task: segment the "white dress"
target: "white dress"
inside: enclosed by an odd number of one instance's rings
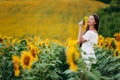
[[[82,51],[81,55],[87,65],[87,66],[89,69],[87,70],[90,70],[91,66],[92,63],[96,63],[96,57],[94,53],[94,45],[97,44],[98,40],[98,34],[96,32],[89,30],[82,36],[86,41],[87,42],[82,43],[81,49]]]

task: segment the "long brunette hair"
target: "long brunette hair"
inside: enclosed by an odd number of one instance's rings
[[[95,15],[97,14],[92,14],[93,18],[94,17],[96,24],[95,23],[94,27],[96,30],[97,31],[98,31],[99,25],[99,16]],[[89,29],[89,25],[88,24],[84,33],[85,34]]]
[[[95,14],[90,14],[94,17],[96,24],[95,23],[94,27],[98,33],[99,23],[99,16],[98,16]],[[85,34],[89,29],[89,25],[88,24],[84,33]],[[82,43],[80,43],[80,48],[82,45]]]

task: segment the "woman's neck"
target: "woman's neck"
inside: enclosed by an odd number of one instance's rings
[[[98,33],[94,27],[95,26],[90,26],[89,30],[91,30],[95,32],[96,33]]]
[[[95,26],[90,26],[89,29],[90,30],[96,31],[94,27]]]

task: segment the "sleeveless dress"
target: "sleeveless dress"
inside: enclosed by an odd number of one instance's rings
[[[96,32],[89,30],[82,36],[86,41],[87,42],[82,43],[81,50],[82,50],[81,55],[81,56],[86,64],[89,72],[90,69],[91,67],[91,64],[95,64],[96,62],[96,57],[94,53],[94,45],[97,44],[98,40],[98,34]]]

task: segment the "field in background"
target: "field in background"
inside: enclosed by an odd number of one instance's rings
[[[41,0],[37,1],[37,0],[35,1],[1,1],[0,4],[0,34],[2,34],[8,36],[13,36],[19,38],[30,36],[39,36],[43,39],[48,38],[56,39],[64,41],[68,38],[70,37],[75,38],[77,38],[78,28],[78,22],[86,15],[88,15],[94,12],[98,9],[101,8],[106,7],[106,5],[102,3],[97,1],[93,1],[87,0],[86,1],[78,0]]]

